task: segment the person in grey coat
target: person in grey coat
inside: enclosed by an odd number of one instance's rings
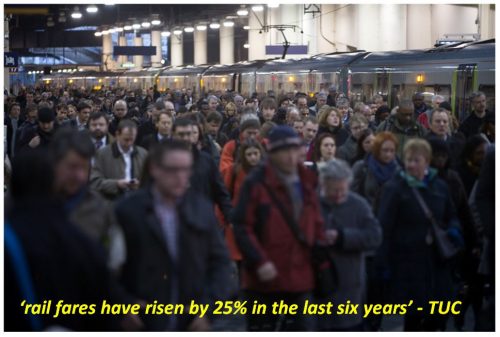
[[[99,150],[96,154],[94,164],[91,170],[90,180],[91,188],[100,193],[106,198],[110,200],[114,200],[126,193],[135,190],[139,188],[140,182],[138,178],[142,176],[143,165],[147,156],[147,151],[141,147],[133,145],[137,135],[137,125],[133,122],[128,120],[124,120],[119,123],[116,133],[116,141]]]
[[[332,260],[338,276],[338,286],[332,298],[337,303],[346,303],[349,299],[352,303],[359,304],[358,315],[330,315],[320,319],[319,326],[321,330],[332,331],[363,331],[362,323],[363,305],[366,285],[365,274],[365,254],[369,251],[378,248],[382,241],[382,232],[379,223],[367,201],[357,194],[348,190],[352,179],[352,172],[349,166],[344,160],[333,159],[325,163],[320,170],[320,197],[322,214],[325,221],[327,243],[331,246]]]

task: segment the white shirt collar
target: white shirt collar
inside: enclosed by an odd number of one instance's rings
[[[116,142],[118,149],[122,155],[131,155],[133,151],[133,146],[131,146],[129,150],[126,152],[122,149],[119,143],[120,142]]]

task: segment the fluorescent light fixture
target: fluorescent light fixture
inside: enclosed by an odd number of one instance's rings
[[[111,33],[115,33],[117,31],[113,28],[112,28],[108,30],[110,34]]]
[[[220,28],[220,24],[216,22],[212,23],[208,26],[212,29],[218,29]]]
[[[114,28],[115,32],[123,32],[124,29],[121,27],[116,27]]]
[[[245,30],[249,30],[250,28],[251,27],[247,25],[242,28]]]
[[[251,46],[247,43],[242,46],[246,49],[247,49]]]
[[[272,2],[274,3],[269,3],[267,6],[270,8],[277,8],[279,7],[279,3],[276,3]]]
[[[102,35],[102,33],[100,32],[96,32],[93,34],[97,37],[103,36]]]
[[[161,31],[161,36],[168,37],[172,34],[168,31],[163,31],[162,33]]]
[[[184,28],[184,32],[189,33],[195,32],[193,31],[195,30],[194,27],[189,26]]]
[[[246,9],[241,9],[237,11],[237,15],[240,16],[247,16],[248,14],[248,10]]]
[[[95,5],[91,5],[87,7],[86,10],[89,13],[94,13],[98,12],[98,8]]]
[[[234,26],[234,22],[232,21],[224,21],[223,23],[224,27],[232,27]]]
[[[261,5],[254,5],[256,6],[252,6],[252,10],[255,12],[260,12],[264,10],[264,7]]]
[[[101,32],[103,36],[104,35],[107,35],[111,32],[109,30],[105,30]]]
[[[134,28],[130,25],[126,25],[122,28],[127,31],[129,30],[132,30]]]
[[[207,30],[207,26],[204,24],[199,24],[201,25],[197,25],[196,28],[198,31],[203,31]]]
[[[141,25],[137,23],[136,23],[132,25],[132,28],[135,29],[140,29],[141,27]]]
[[[82,18],[82,14],[79,12],[73,12],[71,15],[72,18],[74,19],[78,19]]]
[[[149,28],[151,25],[151,23],[149,22],[145,22],[141,23],[141,26],[145,28]]]
[[[160,25],[161,23],[162,22],[158,19],[155,19],[151,21],[151,24],[154,25]]]
[[[181,35],[182,34],[182,30],[178,29],[175,29],[173,32],[174,35]]]

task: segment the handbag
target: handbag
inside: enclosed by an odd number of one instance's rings
[[[337,271],[333,262],[328,248],[326,245],[317,243],[312,246],[308,244],[298,224],[293,217],[291,217],[289,212],[286,211],[274,192],[267,184],[263,182],[263,185],[267,191],[273,202],[280,212],[283,218],[291,230],[297,240],[306,248],[311,251],[311,261],[313,266],[315,277],[315,284],[314,295],[319,298],[324,298],[333,295],[338,285],[338,280]]]
[[[443,260],[448,260],[452,258],[458,254],[461,248],[454,244],[449,237],[446,230],[445,230],[440,226],[424,200],[419,192],[416,188],[412,188],[413,193],[416,197],[419,204],[423,210],[426,216],[430,220],[431,224],[432,238],[435,241],[438,252],[440,256]],[[429,239],[430,243],[433,242]]]

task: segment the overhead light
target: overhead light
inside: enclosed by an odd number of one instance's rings
[[[74,12],[72,12],[71,17],[75,19],[80,19],[82,16],[81,12],[79,10],[78,6],[75,6]]]
[[[147,22],[143,22],[142,21],[141,26],[145,28],[149,28],[151,25],[151,23],[146,21]]]
[[[66,22],[66,19],[65,12],[61,12],[59,13],[58,22],[62,23]]]
[[[126,25],[122,28],[127,31],[129,30],[132,30],[134,28],[130,25]]]
[[[182,34],[182,30],[178,28],[176,28],[173,32],[174,35],[180,35]]]
[[[234,22],[232,21],[224,21],[223,23],[224,27],[232,27],[234,26]]]
[[[260,12],[264,10],[264,7],[261,5],[254,5],[256,6],[252,6],[252,10],[255,12]]]
[[[160,63],[163,64],[165,64],[165,60],[163,59],[161,59]]]
[[[132,25],[132,28],[135,29],[140,29],[141,27],[142,26],[138,23],[136,23]]]
[[[251,46],[247,43],[242,46],[246,49],[247,49]]]
[[[168,37],[172,34],[168,31],[163,31],[162,33],[161,31],[161,36]]]
[[[161,23],[162,22],[158,19],[155,19],[151,21],[151,24],[154,25],[160,25]]]
[[[240,16],[247,16],[248,14],[248,10],[246,9],[241,9],[237,11],[237,15]]]
[[[103,5],[108,6],[113,6],[116,4],[112,3],[106,3]]]
[[[100,32],[96,32],[93,34],[97,37],[103,36],[102,35],[102,33]]]
[[[196,28],[198,31],[203,31],[207,30],[207,26],[204,24],[199,24],[201,25],[197,25]]]
[[[250,28],[251,27],[247,25],[242,28],[245,30],[249,30]]]
[[[189,26],[184,28],[184,32],[189,33],[195,32],[193,31],[195,30],[194,27]]]
[[[103,36],[104,35],[107,35],[111,32],[109,30],[105,30],[101,32]]]
[[[113,29],[117,32],[123,32],[124,29],[121,27],[116,27]]]
[[[59,68],[58,73],[61,73],[63,71],[60,69]]]
[[[98,12],[98,8],[95,5],[91,5],[87,7],[86,10],[89,13],[94,13]]]
[[[216,22],[211,23],[209,26],[211,29],[218,29],[220,28],[220,24]]]
[[[279,3],[270,3],[266,6],[268,6],[268,8],[277,8],[279,7]]]
[[[110,33],[115,33],[116,32],[115,28],[112,28],[107,31]]]

